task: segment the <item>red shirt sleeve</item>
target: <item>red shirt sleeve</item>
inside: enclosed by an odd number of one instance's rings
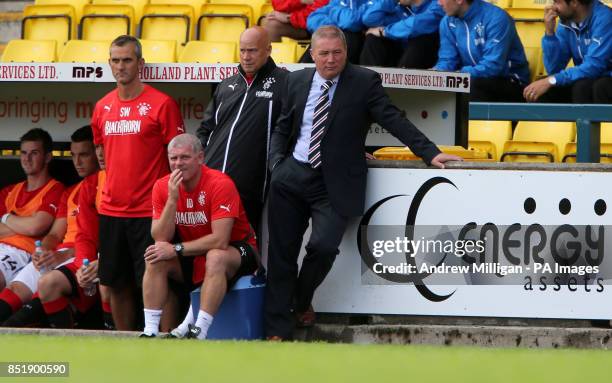
[[[91,120],[90,125],[91,125],[94,139],[94,144],[97,145],[103,144],[103,138],[100,130],[99,121],[99,103],[97,103],[94,109]]]
[[[52,216],[56,216],[60,206],[63,194],[65,187],[60,183],[58,183],[49,190],[43,197],[41,205],[38,211],[43,211],[48,213],[52,215]]]
[[[239,216],[240,198],[236,188],[232,180],[228,177],[224,177],[219,179],[217,184],[211,197],[211,221],[212,221],[224,218],[238,218]]]
[[[78,268],[82,266],[83,259],[88,258],[91,262],[97,259],[99,219],[95,204],[97,189],[98,176],[97,173],[87,177],[84,181],[78,196],[79,211],[77,217],[77,232],[75,242],[75,264]]]
[[[67,218],[67,208],[68,200],[69,196],[73,190],[74,186],[64,190],[55,216],[56,219],[63,218]]]
[[[155,182],[152,193],[152,219],[156,220],[160,218],[166,203],[168,194],[167,189],[167,176]]]
[[[303,5],[300,0],[272,0],[272,5],[275,11],[290,13],[294,12],[304,7],[304,3]]]
[[[329,3],[329,0],[315,0],[313,3],[298,10],[290,14],[290,24],[296,28],[303,29],[307,29],[307,19],[309,15],[317,9],[326,5]]]
[[[162,135],[164,136],[164,143],[167,144],[176,136],[185,132],[184,124],[178,105],[174,99],[170,97],[168,97],[161,107],[159,113],[159,120],[162,131]]]
[[[14,186],[15,185],[10,185],[5,187],[0,190],[0,215],[4,215],[4,214],[8,213],[6,205],[6,199],[10,191]]]

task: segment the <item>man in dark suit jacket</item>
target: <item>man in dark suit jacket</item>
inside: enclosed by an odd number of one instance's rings
[[[392,105],[376,72],[346,63],[346,43],[342,31],[335,27],[323,26],[313,34],[311,53],[316,67],[290,73],[286,81],[282,110],[271,139],[270,160],[272,174],[269,198],[269,231],[270,235],[265,315],[267,336],[272,340],[291,338],[296,319],[291,310],[297,314],[298,325],[310,325],[315,321],[311,301],[315,291],[332,267],[349,217],[362,215],[364,207],[367,167],[364,149],[367,132],[372,122],[376,122],[410,147],[413,152],[432,165],[442,168],[444,162],[461,158],[443,153]],[[312,217],[312,233],[306,248],[306,254],[299,275],[297,261],[303,236]]]

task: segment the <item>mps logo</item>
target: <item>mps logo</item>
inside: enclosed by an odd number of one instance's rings
[[[101,78],[103,75],[103,67],[81,66],[74,66],[72,72],[72,78],[89,78],[93,76],[96,78]]]
[[[573,173],[501,171],[459,171],[448,177],[432,176],[434,171],[426,171],[427,177],[405,177],[398,177],[394,169],[374,169],[368,184],[370,199],[357,231],[357,246],[368,275],[362,273],[362,281],[374,276],[376,285],[382,282],[412,284],[423,297],[433,302],[442,302],[452,297],[459,285],[521,285],[528,292],[560,290],[566,284],[568,290],[575,291],[572,287],[584,285],[584,291],[603,292],[602,280],[612,278],[612,257],[605,258],[605,242],[610,240],[606,227],[612,221],[606,213],[608,203],[602,190],[607,190],[605,178],[598,174],[580,175]],[[399,257],[418,272],[409,273],[375,272],[375,266],[380,260],[371,245],[380,233],[391,227],[397,228],[408,241],[419,241],[423,232],[432,233],[432,229],[451,240],[481,239],[487,244],[483,249],[462,254],[443,251],[425,253],[415,257],[411,248]],[[531,271],[516,275],[484,274],[467,273],[450,283],[440,282],[440,275],[419,271],[423,263],[434,265],[472,265],[491,260],[500,264],[513,265],[534,269],[536,264],[579,265],[599,266],[599,271],[595,280],[592,275],[582,275],[570,285],[572,275],[560,278],[554,273],[534,275]],[[595,283],[600,287],[596,290],[588,286]],[[531,285],[540,283],[539,290]],[[431,235],[427,238],[444,238]]]
[[[450,75],[446,76],[445,86],[448,88],[452,88],[456,89],[461,88],[467,89],[469,86],[469,77],[467,76],[453,75]]]

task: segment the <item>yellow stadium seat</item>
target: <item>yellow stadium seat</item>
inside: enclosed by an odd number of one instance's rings
[[[552,4],[552,0],[512,0],[512,8],[527,9],[539,9],[543,10],[547,4]]]
[[[34,3],[36,5],[70,5],[74,8],[76,17],[76,21],[80,20],[83,14],[83,11],[86,4],[89,4],[90,0],[35,0]]]
[[[525,47],[541,48],[541,40],[544,35],[545,29],[544,22],[541,20],[519,19],[515,19],[516,30],[523,45]]]
[[[145,5],[149,3],[149,0],[92,0],[91,3],[96,4],[126,5],[131,6],[134,10],[134,16],[137,24],[139,24],[142,16]]]
[[[189,5],[146,5],[140,27],[140,38],[152,40],[172,40],[177,42],[177,57],[182,49],[189,40],[192,33],[194,14],[193,8]]]
[[[209,0],[209,3],[214,4],[231,4],[244,5],[248,5],[253,9],[253,14],[249,24],[254,25],[258,21],[262,14],[261,12],[263,5],[271,2],[268,0]]]
[[[143,50],[143,57],[145,60],[145,62],[152,63],[169,63],[176,62],[176,41],[170,40],[140,40]]]
[[[58,57],[66,41],[76,37],[76,30],[77,22],[74,8],[69,5],[27,5],[24,9],[23,14],[21,38],[29,40],[56,40],[56,53]]]
[[[299,41],[298,44],[296,54],[296,56],[298,63],[301,58],[306,52],[309,48],[309,42],[305,42]]]
[[[535,47],[525,47],[524,49],[529,66],[530,76],[531,81],[533,81],[540,75],[541,67],[543,66],[542,61],[542,52],[541,48]]]
[[[576,133],[575,122],[553,122],[531,121],[521,121],[516,126],[512,140],[505,142],[501,161],[520,162],[557,162],[561,160],[560,154],[566,144],[574,139]]]
[[[24,40],[16,39],[8,42],[0,61],[5,62],[53,62],[56,58],[56,40]]]
[[[513,0],[512,7],[506,10],[513,17],[519,37],[524,47],[541,47],[541,40],[544,35],[545,28],[543,20],[544,16],[544,8],[546,5],[548,0]]]
[[[97,41],[75,40],[69,40],[66,44],[59,58],[58,62],[77,62],[88,63],[93,62],[100,63],[104,63],[108,62],[109,54],[110,41]]]
[[[248,5],[230,4],[205,4],[202,8],[200,17],[197,24],[197,39],[203,41],[218,41],[235,42],[239,41],[240,34],[252,24],[253,14],[252,8]]]
[[[294,63],[298,60],[296,58],[297,46],[298,46],[297,42],[293,41],[294,42],[273,42],[271,55],[276,63]]]
[[[257,23],[258,25],[262,25],[263,18],[268,14],[274,11],[274,9],[271,3],[263,3],[261,6],[259,13],[259,17],[257,17]]]
[[[504,143],[512,138],[512,125],[510,121],[498,121],[476,120],[470,120],[468,133],[469,147],[481,150],[489,154],[490,158],[499,161],[503,148]]]
[[[444,153],[458,156],[468,161],[484,162],[488,162],[492,161],[485,152],[475,149],[466,149],[460,146],[451,146],[439,145],[438,148]],[[375,151],[373,154],[376,159],[381,160],[420,160],[420,158],[416,155],[407,147],[385,147]]]
[[[499,7],[503,9],[507,9],[511,7],[512,0],[486,0],[486,1]]]
[[[601,128],[600,141],[600,163],[612,163],[612,122],[608,122],[606,123],[601,123],[600,130]],[[563,162],[574,163],[576,162],[577,144],[576,142],[571,142],[566,144],[565,149],[565,153],[563,158]]]
[[[179,58],[179,62],[184,63],[232,63],[237,62],[236,57],[236,43],[230,42],[215,42],[195,41],[191,41],[186,45]]]
[[[125,5],[95,4],[89,4],[85,6],[84,15],[79,26],[79,35],[81,39],[97,41],[106,40],[111,40],[118,36],[127,34],[134,35],[136,25],[133,6]]]
[[[207,0],[150,0],[150,4],[154,5],[157,4],[162,4],[185,5],[191,5],[194,10],[194,18],[192,24],[199,19],[202,6],[207,3]]]

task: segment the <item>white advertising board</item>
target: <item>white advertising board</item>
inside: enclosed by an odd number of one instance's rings
[[[83,64],[65,63],[49,64],[1,63],[0,68],[0,140],[15,141],[26,131],[35,126],[46,128],[56,141],[68,141],[70,135],[76,128],[88,124],[96,101],[113,88],[115,81],[107,64]],[[372,68],[380,73],[382,82],[394,104],[406,112],[406,116],[433,141],[441,145],[455,145],[456,105],[456,94],[469,92],[469,75],[456,73],[385,68]],[[210,99],[212,86],[237,72],[237,64],[147,64],[141,74],[141,78],[174,97],[178,102],[188,131],[194,132],[200,124],[205,109]],[[402,144],[378,125],[373,125],[367,137],[367,146],[396,146]],[[302,64],[283,65],[290,71],[301,69],[307,66]]]
[[[373,168],[369,171],[365,216],[352,221],[343,239],[338,257],[329,275],[317,291],[314,303],[315,310],[322,312],[429,315],[604,319],[612,319],[612,234],[612,212],[609,207],[612,202],[612,179],[607,172],[565,172],[497,170],[448,170]],[[400,283],[387,280],[363,262],[373,248],[357,238],[373,228],[414,226],[411,238],[418,241],[420,228],[466,228],[468,224],[494,226],[506,235],[510,224],[519,227],[518,231],[499,241],[499,264],[507,266],[512,256],[521,259],[522,270],[513,270],[507,276],[469,268],[467,273],[446,271],[446,275],[413,273],[414,282]],[[568,258],[576,254],[579,260],[569,264],[582,264],[585,257],[601,256],[592,272],[563,274],[547,273],[536,265],[537,257],[544,258],[545,263],[558,263],[551,256],[553,249]],[[417,270],[424,264],[466,266],[467,262],[451,253],[417,253],[413,260]],[[564,233],[565,237],[552,235],[555,231]],[[487,252],[494,246],[488,242]],[[582,234],[568,235],[575,230]],[[375,261],[385,260],[386,254]],[[530,229],[531,236],[523,236]]]

